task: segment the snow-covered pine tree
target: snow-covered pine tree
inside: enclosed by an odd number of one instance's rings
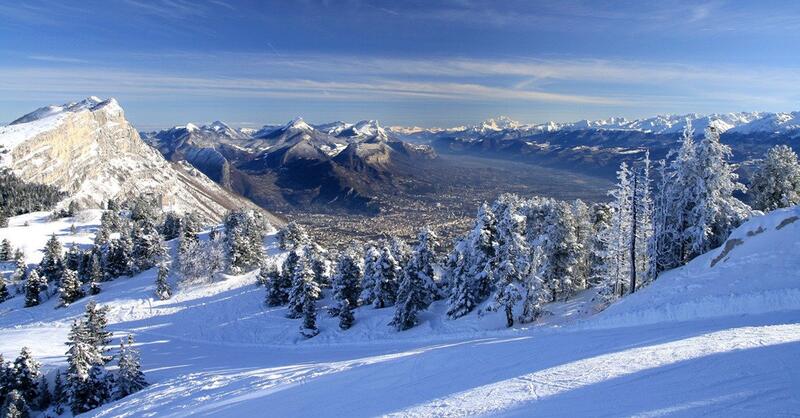
[[[134,271],[141,272],[149,269],[155,266],[162,256],[163,247],[162,238],[155,226],[152,219],[144,219],[137,222],[133,227],[131,236],[132,242],[131,255]]]
[[[392,254],[390,246],[384,245],[381,249],[381,255],[375,263],[374,272],[374,283],[372,296],[373,306],[376,308],[383,308],[394,305],[396,301],[398,285],[398,281],[400,273],[400,267]]]
[[[611,225],[612,211],[610,205],[606,203],[597,203],[592,205],[590,219],[592,225],[593,235],[590,241],[589,262],[590,268],[587,277],[588,287],[597,287],[601,285],[607,270],[605,265],[607,249],[603,237],[607,232]]]
[[[488,298],[493,289],[493,272],[496,259],[497,237],[496,226],[497,220],[487,204],[483,203],[477,212],[475,225],[465,238],[459,241],[448,259],[450,287],[450,295],[448,305],[448,317],[455,319],[468,313]]]
[[[573,292],[578,292],[587,288],[589,275],[591,268],[591,255],[592,241],[594,234],[594,230],[589,206],[578,198],[571,204],[572,212],[572,216],[575,221],[575,235],[577,242],[576,249],[578,253],[573,282]]]
[[[114,397],[119,399],[139,391],[148,385],[143,372],[141,370],[139,351],[134,348],[134,340],[133,336],[129,334],[125,342],[121,342],[118,355],[118,366]]]
[[[38,382],[40,375],[40,364],[34,358],[29,347],[23,347],[19,355],[15,360],[11,368],[12,378],[12,388],[18,391],[28,405],[33,405],[38,397]]]
[[[73,270],[77,272],[79,270],[82,257],[82,253],[78,247],[74,242],[69,248],[66,253],[64,259],[64,265],[66,269]]]
[[[0,276],[0,303],[1,303],[7,300],[11,297],[4,279]]]
[[[544,264],[542,247],[535,247],[530,258],[530,264],[526,270],[525,275],[522,279],[523,285],[523,311],[520,317],[520,322],[524,323],[533,322],[543,315],[544,311],[542,306],[547,302],[550,295],[542,276],[542,267]]]
[[[372,304],[374,297],[374,291],[378,259],[380,259],[380,252],[374,245],[370,244],[365,249],[363,257],[363,278],[361,282],[361,291],[359,304],[366,305]]]
[[[299,318],[303,316],[306,302],[309,299],[316,301],[321,293],[311,264],[303,251],[301,256],[296,265],[292,281],[292,287],[289,294],[287,313],[287,317],[292,318]]]
[[[34,404],[36,405],[36,409],[43,411],[49,408],[52,403],[52,395],[50,391],[48,382],[46,376],[40,374],[37,390],[38,396]]]
[[[390,245],[391,251],[395,259],[398,263],[402,270],[410,260],[412,250],[408,244],[403,240],[398,237],[394,236],[390,238]]]
[[[73,270],[65,269],[63,272],[59,289],[60,299],[63,306],[69,306],[70,304],[86,295],[81,288],[81,284],[77,277],[77,273]]]
[[[126,275],[131,275],[134,267],[132,256],[132,244],[129,236],[125,233],[121,233],[119,238],[111,241],[105,263],[105,275],[110,278],[114,278]]]
[[[353,312],[353,308],[350,303],[346,298],[340,305],[338,314],[339,318],[339,325],[340,329],[345,330],[349,329],[355,321],[354,313]]]
[[[753,174],[749,192],[754,208],[759,210],[768,211],[800,204],[800,165],[797,154],[788,145],[777,145],[769,149],[764,159],[757,167]]]
[[[654,196],[653,207],[653,256],[651,260],[653,267],[653,281],[660,272],[669,269],[678,265],[677,249],[679,248],[679,239],[676,222],[677,218],[677,206],[672,191],[673,172],[668,171],[667,160],[663,159],[657,162],[655,173],[657,180]]]
[[[0,262],[8,261],[12,258],[13,250],[11,244],[9,240],[4,238],[0,244]]]
[[[315,298],[309,295],[303,299],[302,312],[303,322],[300,329],[302,335],[307,338],[311,338],[319,334],[319,330],[316,324],[316,319],[317,315]]]
[[[14,284],[18,286],[17,288],[19,291],[19,287],[24,280],[26,280],[28,274],[27,271],[27,264],[24,255],[22,251],[18,249],[15,253],[14,258],[15,268],[12,274],[11,279]]]
[[[66,376],[68,397],[73,413],[81,413],[89,410],[91,405],[95,405],[93,388],[95,382],[89,383],[90,371],[94,366],[103,364],[102,355],[91,342],[84,323],[75,321],[72,325],[67,344],[70,348],[67,352],[67,362],[68,366]]]
[[[64,409],[63,410],[64,405],[68,403],[68,393],[63,380],[61,371],[57,369],[56,374],[54,381],[54,387],[52,399],[52,404],[54,407],[54,412],[59,415],[63,413]]]
[[[102,270],[102,266],[99,257],[99,255],[95,253],[96,254],[92,254],[89,263],[89,295],[96,295],[100,293],[101,289],[100,282],[104,280],[104,274]]]
[[[43,257],[38,267],[49,284],[56,282],[61,278],[64,269],[63,258],[63,249],[61,244],[57,237],[53,234],[47,242],[43,251]]]
[[[501,310],[505,313],[507,327],[512,327],[514,324],[514,319],[513,308],[518,302],[522,300],[523,291],[520,273],[514,264],[511,260],[503,260],[497,269],[495,274],[498,276],[497,285],[497,289],[491,305],[486,310],[493,311]]]
[[[617,172],[618,182],[617,186],[609,193],[612,198],[611,207],[611,222],[610,226],[601,237],[606,250],[603,264],[606,269],[603,282],[599,285],[600,305],[606,305],[616,298],[625,294],[629,289],[631,266],[630,250],[632,233],[631,212],[633,197],[632,175],[627,165],[624,161]]]
[[[653,218],[654,209],[651,188],[651,163],[648,150],[634,173],[634,178],[632,210],[632,246],[631,250],[632,264],[635,268],[635,277],[632,272],[630,293],[635,292],[637,288],[649,284],[655,277],[655,250]]]
[[[396,312],[391,323],[397,330],[406,330],[416,325],[418,321],[417,315],[419,311],[426,309],[433,300],[437,298],[438,290],[434,277],[435,249],[438,239],[437,235],[428,227],[422,229],[418,236],[418,240],[403,271],[397,294]]]
[[[37,270],[32,270],[28,276],[25,286],[25,307],[30,307],[39,305],[41,302],[41,297],[40,293],[45,285],[46,287],[46,282],[42,279],[40,277]]]
[[[353,250],[348,250],[340,254],[337,264],[336,272],[333,278],[333,296],[338,305],[332,310],[332,314],[337,315],[344,308],[345,304],[352,308],[358,306],[358,302],[361,291],[360,285],[363,272],[357,255]]]
[[[300,225],[293,221],[288,224],[278,232],[277,236],[280,250],[290,251],[297,247],[306,245],[310,243],[310,239],[304,228]]]
[[[210,235],[208,241],[203,246],[204,259],[208,277],[213,282],[218,280],[223,272],[226,270],[228,253],[226,247],[225,239],[222,234],[218,230],[218,233]],[[261,248],[260,240],[257,248],[260,253]]]
[[[73,414],[77,414],[89,411],[103,405],[111,399],[112,391],[112,377],[102,365],[94,364],[88,370],[86,379],[78,381],[76,385],[72,387],[72,410]]]
[[[315,243],[311,243],[308,245],[304,246],[307,258],[310,262],[315,275],[315,279],[320,287],[329,288],[331,287],[332,272],[333,269],[328,250]]]
[[[578,290],[577,286],[583,282],[582,278],[577,277],[581,255],[583,250],[576,236],[576,223],[570,205],[565,202],[551,200],[546,206],[543,221],[543,234],[533,239],[532,246],[541,245],[544,252],[545,262],[542,267],[541,273],[546,285],[551,290],[551,301],[565,300]]]
[[[690,259],[724,243],[733,229],[737,227],[750,216],[752,209],[732,195],[738,191],[744,192],[746,188],[740,183],[732,165],[727,162],[732,154],[730,147],[720,142],[718,130],[713,127],[708,127],[705,132],[704,138],[697,146],[696,157],[700,175],[700,184],[698,198],[692,210],[696,222],[687,232],[695,237],[691,238]]]
[[[169,263],[165,256],[159,263],[158,268],[159,266],[156,282],[156,288],[155,293],[156,297],[160,300],[166,300],[171,298],[172,294],[172,290],[168,281],[169,273]]]
[[[11,385],[10,383],[12,378],[11,372],[11,368],[8,362],[5,361],[1,352],[0,354],[0,399],[3,399],[10,389]]]
[[[288,275],[282,274],[274,263],[263,262],[259,276],[267,290],[266,300],[265,301],[266,305],[271,307],[285,305],[288,301],[288,297],[292,282]]]
[[[108,351],[107,345],[111,342],[112,333],[107,331],[108,319],[107,320],[108,307],[99,307],[94,300],[90,300],[85,307],[84,317],[83,321],[86,333],[86,341],[94,346],[96,350],[99,354],[103,363],[107,363],[112,358],[104,354]]]
[[[165,215],[163,224],[161,228],[161,233],[165,242],[179,237],[181,233],[182,225],[182,220],[181,216],[176,213],[172,211],[168,211]]]
[[[7,418],[29,418],[31,415],[31,411],[27,403],[18,390],[12,390],[6,395],[1,407],[0,408],[0,417]]]
[[[264,221],[251,210],[237,210],[227,214],[224,220],[225,234],[225,241],[227,248],[229,268],[232,273],[237,274],[257,268],[263,253],[263,238],[267,227]]]

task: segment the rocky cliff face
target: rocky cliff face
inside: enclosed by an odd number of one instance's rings
[[[157,151],[142,141],[138,133],[125,118],[123,110],[113,98],[105,101],[92,97],[80,102],[43,108],[24,116],[11,124],[0,128],[0,143],[5,149],[0,165],[10,169],[25,181],[54,185],[69,193],[69,201],[76,201],[83,207],[98,207],[109,198],[124,199],[141,194],[149,194],[160,198],[163,208],[182,212],[194,211],[207,221],[218,221],[227,210],[242,207],[256,207],[251,202],[222,188],[199,171],[187,164],[169,162]]]

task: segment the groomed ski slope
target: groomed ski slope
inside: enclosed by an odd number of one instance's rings
[[[283,319],[283,310],[263,307],[264,289],[255,287],[253,274],[178,292],[170,301],[152,301],[154,271],[108,283],[96,299],[111,308],[112,331],[117,335],[135,333],[150,387],[132,396],[90,412],[87,416],[376,416],[453,416],[486,415],[513,416],[688,416],[707,415],[740,416],[794,416],[800,407],[800,208],[790,208],[753,219],[732,233],[730,244],[697,258],[685,267],[665,273],[654,284],[621,301],[596,316],[585,317],[587,294],[575,301],[554,307],[557,314],[545,323],[505,331],[500,315],[470,316],[454,321],[443,319],[444,304],[436,304],[416,329],[397,333],[387,326],[393,310],[358,309],[356,327],[344,333],[336,328],[336,321],[320,311],[320,335],[308,341],[298,337],[299,320]],[[29,345],[48,370],[64,365],[63,344],[71,320],[81,314],[87,298],[67,308],[55,309],[54,299],[36,308],[21,309],[22,297],[0,304],[0,352],[12,359],[23,345]],[[267,241],[270,257],[281,258],[271,237]]]

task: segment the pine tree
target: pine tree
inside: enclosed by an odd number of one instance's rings
[[[264,263],[261,268],[260,275],[264,281],[267,290],[266,305],[271,307],[280,306],[288,303],[289,293],[292,283],[289,274],[284,274],[278,271],[277,266],[271,263]],[[287,270],[295,268],[285,264]]]
[[[115,397],[119,399],[139,391],[148,385],[141,369],[139,353],[133,346],[134,340],[132,335],[128,335],[126,343],[121,343],[118,358],[118,366]]]
[[[542,275],[542,267],[544,264],[542,247],[536,247],[531,258],[530,264],[526,270],[525,275],[522,279],[524,292],[523,303],[523,311],[520,317],[520,321],[524,323],[533,322],[543,315],[544,311],[542,305],[547,302],[549,292],[545,285]]]
[[[52,395],[49,389],[49,385],[47,381],[46,376],[41,375],[39,379],[37,391],[38,393],[38,397],[35,403],[37,409],[43,411],[49,408],[52,403]]]
[[[592,206],[590,220],[592,227],[593,235],[590,241],[589,260],[590,268],[587,277],[589,287],[597,287],[602,285],[607,270],[605,265],[607,248],[603,239],[611,225],[612,211],[611,206],[606,203],[599,203]]]
[[[127,275],[132,275],[134,266],[132,255],[132,244],[129,236],[125,233],[121,233],[119,238],[112,241],[109,247],[105,265],[105,277],[114,278]]]
[[[380,260],[380,251],[375,246],[370,244],[365,249],[363,257],[363,272],[361,284],[361,291],[359,304],[368,305],[373,303],[374,295],[376,272],[379,258]]]
[[[39,305],[41,302],[41,298],[40,293],[46,284],[40,277],[36,270],[32,270],[25,284],[25,307],[30,307]]]
[[[182,226],[183,221],[181,217],[173,211],[170,211],[165,214],[164,221],[161,231],[164,240],[167,241],[180,237]]]
[[[15,269],[12,275],[12,281],[17,285],[27,278],[27,264],[25,260],[24,253],[18,249],[15,253],[14,257],[15,265]]]
[[[206,242],[204,246],[204,257],[207,274],[212,282],[217,281],[222,273],[226,270],[228,261],[224,238],[220,232],[209,237],[209,241]],[[258,243],[257,251],[261,252],[260,240],[259,238]]]
[[[694,257],[720,245],[728,238],[730,232],[751,215],[751,209],[732,195],[738,191],[744,192],[746,188],[738,182],[738,176],[728,161],[732,154],[730,147],[721,143],[718,130],[710,126],[706,131],[703,140],[698,144],[696,153],[697,165],[700,169],[701,188],[699,198],[693,209],[697,223],[688,232],[697,236],[692,241],[691,256]]]
[[[0,208],[0,228],[4,228],[8,227],[9,223],[8,215],[7,215],[6,211],[2,208]]]
[[[154,267],[163,255],[163,249],[162,239],[151,219],[145,219],[136,223],[132,231],[132,238],[131,255],[134,271],[144,271]]]
[[[358,302],[361,291],[360,285],[362,278],[362,270],[356,254],[352,251],[346,251],[340,255],[337,265],[333,281],[333,296],[337,303],[336,308],[332,310],[332,314],[338,314],[343,308],[346,303],[350,308],[358,306]]]
[[[64,269],[63,260],[63,249],[61,244],[54,233],[47,242],[43,252],[43,258],[39,265],[40,270],[46,279],[48,283],[56,282],[61,278]]]
[[[290,251],[297,247],[306,245],[310,243],[310,239],[307,233],[303,227],[295,222],[291,222],[279,231],[277,236],[280,250]]]
[[[339,318],[339,325],[340,329],[345,330],[349,329],[355,321],[353,310],[353,308],[348,299],[344,299],[339,306],[339,310],[338,314]]]
[[[54,389],[52,398],[52,402],[54,407],[54,411],[59,415],[63,413],[63,407],[68,401],[68,394],[63,381],[61,371],[57,369],[56,374],[54,381]]]
[[[539,237],[535,238],[531,245],[541,245],[544,252],[545,262],[542,268],[542,275],[546,285],[550,289],[552,301],[565,300],[577,290],[579,285],[584,280],[576,276],[580,260],[582,249],[575,233],[576,225],[570,206],[565,202],[552,201],[545,206],[543,234]]]
[[[95,364],[89,367],[86,379],[76,381],[72,388],[71,407],[73,414],[77,414],[89,411],[102,405],[111,399],[112,383],[111,377],[101,365]]]
[[[611,214],[611,221],[609,227],[601,232],[600,238],[604,246],[602,281],[597,285],[600,298],[599,304],[602,308],[618,297],[624,295],[629,289],[631,269],[631,262],[630,253],[632,233],[633,229],[631,223],[631,209],[633,205],[633,195],[632,176],[627,164],[623,162],[617,174],[618,178],[618,185],[609,193],[613,200],[610,204]]]
[[[13,378],[12,385],[13,389],[18,391],[27,404],[31,405],[35,402],[38,396],[38,380],[40,376],[40,364],[34,359],[30,350],[28,347],[23,347],[19,355],[15,360],[12,367],[12,374]]]
[[[448,317],[454,319],[467,314],[488,298],[491,293],[494,280],[493,273],[496,257],[497,241],[496,218],[485,202],[480,208],[476,217],[475,225],[468,235],[456,244],[456,247],[448,259],[450,282],[450,294],[448,312]]]
[[[59,289],[60,297],[63,306],[67,306],[86,295],[81,288],[81,285],[77,277],[77,272],[67,269],[63,271]]]
[[[292,318],[299,318],[304,315],[304,309],[306,309],[306,301],[309,299],[315,301],[319,298],[320,292],[311,264],[305,256],[302,256],[298,262],[293,274],[292,287],[289,294],[287,317]]]
[[[107,331],[108,321],[107,317],[108,307],[98,307],[95,301],[91,300],[87,304],[85,308],[83,324],[86,332],[86,342],[95,347],[97,353],[101,356],[101,360],[106,363],[110,360],[109,356],[104,355],[111,340],[112,333]]]
[[[11,259],[12,255],[12,248],[11,244],[9,240],[4,238],[0,244],[0,262],[7,261]]]
[[[11,384],[13,377],[11,369],[9,363],[4,360],[2,353],[0,353],[0,399],[4,399],[7,394],[11,388]]]
[[[102,355],[92,343],[92,339],[88,334],[84,323],[75,321],[72,326],[67,344],[70,348],[67,352],[67,358],[68,368],[66,373],[69,401],[72,410],[75,414],[87,411],[97,404],[98,395],[94,391],[101,388],[97,387],[98,372],[95,367],[103,364]]]
[[[399,277],[401,272],[399,265],[392,254],[389,246],[384,246],[381,250],[381,254],[374,267],[374,283],[372,300],[374,308],[383,308],[394,305],[396,301]]]
[[[32,415],[30,409],[27,403],[21,394],[17,390],[12,390],[7,394],[0,410],[0,415],[4,418],[28,418]]]
[[[82,254],[80,250],[77,245],[73,243],[69,248],[66,253],[64,261],[64,265],[66,269],[77,271],[79,270],[82,257]]]
[[[493,311],[501,310],[505,313],[507,327],[512,327],[514,324],[514,319],[513,308],[522,298],[522,293],[519,287],[520,283],[507,280],[510,275],[506,274],[503,274],[504,280],[499,283],[499,289],[495,297],[493,305],[488,308]],[[501,272],[511,269],[510,262],[504,261],[500,268]]]
[[[168,281],[169,273],[169,263],[164,259],[159,263],[159,268],[156,282],[156,286],[155,295],[161,300],[166,300],[171,298],[172,294],[172,290],[170,286]]]
[[[797,154],[788,145],[777,145],[768,150],[764,160],[757,167],[753,174],[749,192],[754,208],[759,210],[768,211],[800,204],[800,165]]]
[[[406,330],[416,325],[418,321],[418,312],[427,308],[434,299],[437,290],[434,278],[434,267],[435,257],[434,250],[437,238],[434,232],[428,228],[424,228],[418,236],[418,244],[414,249],[403,272],[402,280],[399,286],[395,314],[391,324],[398,330]]]
[[[7,300],[11,297],[8,291],[7,286],[4,279],[0,276],[0,303],[1,303]]]
[[[236,274],[257,268],[263,253],[263,239],[267,226],[266,222],[253,211],[239,210],[228,213],[224,220],[225,234],[230,272]]]
[[[316,324],[316,316],[317,316],[315,303],[316,303],[313,297],[307,296],[303,299],[302,311],[303,321],[300,332],[305,338],[311,338],[319,334],[319,331]]]

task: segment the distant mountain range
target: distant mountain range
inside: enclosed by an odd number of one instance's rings
[[[734,151],[734,161],[745,164],[762,156],[771,145],[788,144],[796,148],[800,142],[800,112],[787,113],[745,112],[728,114],[664,116],[633,120],[618,118],[568,123],[524,124],[502,116],[475,125],[449,128],[383,127],[375,120],[310,124],[298,117],[282,125],[266,125],[258,129],[234,128],[219,120],[201,127],[192,123],[159,131],[136,133],[116,101],[91,97],[79,102],[40,108],[0,128],[0,166],[9,168],[25,180],[55,185],[86,206],[97,206],[110,197],[122,198],[146,191],[162,196],[164,205],[183,210],[193,207],[209,219],[218,219],[227,209],[252,203],[275,210],[311,209],[372,213],[382,210],[375,197],[431,190],[431,185],[447,185],[448,176],[460,172],[459,155],[466,155],[528,163],[611,179],[620,162],[633,159],[648,151],[653,159],[662,158],[676,145],[681,133],[690,122],[698,136],[706,126],[714,126]],[[431,167],[436,167],[436,181],[430,179]],[[447,153],[446,162],[438,157]]]
[[[398,179],[410,177],[416,161],[436,159],[436,155],[430,146],[407,143],[390,137],[376,121],[364,121],[353,124],[341,122],[312,126],[299,117],[281,126],[266,126],[257,130],[234,129],[219,121],[202,127],[191,124],[143,134],[144,139],[171,161],[186,161],[226,188],[242,194],[262,206],[281,209],[316,206],[321,209],[337,208],[370,213],[380,210],[372,199],[379,190],[389,190],[402,186]]]

